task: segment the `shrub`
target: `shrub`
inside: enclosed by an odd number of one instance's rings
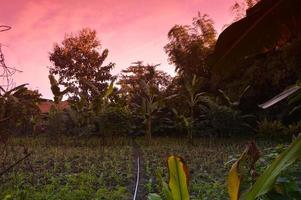
[[[109,107],[102,112],[96,117],[97,123],[99,130],[100,133],[113,136],[114,135],[124,135],[128,134],[130,130],[131,114],[127,109],[118,107]]]
[[[243,115],[240,111],[227,106],[222,106],[210,100],[209,99],[205,106],[202,106],[202,110],[204,114],[201,117],[199,121],[199,129],[204,130],[211,136],[235,136],[239,135],[243,136],[252,133],[253,129],[251,124],[255,122],[255,117],[252,115]]]
[[[73,124],[71,120],[66,111],[60,111],[53,108],[52,107],[48,115],[47,128],[47,132],[51,134],[66,134],[70,132],[70,129],[68,128],[72,127]]]
[[[281,138],[288,137],[288,130],[286,126],[281,123],[283,122],[276,120],[271,121],[265,118],[265,119],[259,122],[258,127],[258,136],[260,137],[273,139],[277,138]]]
[[[295,137],[299,135],[301,132],[301,121],[299,121],[295,123],[288,126],[288,132],[289,136]]]

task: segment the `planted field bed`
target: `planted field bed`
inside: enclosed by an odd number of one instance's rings
[[[46,136],[37,137],[17,137],[9,139],[6,149],[8,153],[2,160],[8,166],[15,161],[24,156],[24,147],[29,148],[25,151],[31,152],[30,156],[11,169],[0,178],[0,199],[47,199],[79,199],[83,200],[94,199],[109,199],[113,200],[132,199],[136,178],[136,155],[140,156],[140,178],[137,199],[145,199],[148,193],[161,191],[158,177],[163,175],[163,179],[167,180],[168,176],[166,164],[166,158],[170,155],[178,155],[183,157],[189,167],[190,175],[190,187],[191,199],[227,199],[225,179],[231,165],[225,163],[242,152],[247,142],[246,140],[214,139],[196,139],[193,146],[187,144],[186,140],[179,138],[154,138],[151,144],[147,145],[143,138],[135,138],[135,145],[130,138],[118,138],[108,139],[104,146],[101,138],[96,137],[88,138],[78,138],[62,136],[58,139]],[[259,147],[272,147],[270,142],[259,142]]]
[[[23,147],[27,146],[32,153],[29,157],[0,178],[0,199],[7,197],[12,197],[12,199],[68,199],[72,200],[79,199],[127,199],[131,195],[129,191],[132,184],[133,177],[132,166],[132,151],[127,140],[123,139],[116,139],[115,142],[104,147],[101,146],[102,142],[99,138],[81,138],[64,137],[60,136],[60,139],[56,140],[47,137],[31,138],[12,138],[8,144],[9,155],[6,159],[6,163],[11,163],[19,158],[23,156]]]
[[[171,155],[177,155],[182,157],[188,166],[190,175],[190,183],[189,187],[190,191],[191,199],[228,199],[228,196],[226,186],[226,180],[228,172],[233,162],[227,162],[239,157],[239,155],[245,148],[249,140],[237,139],[196,139],[194,143],[196,145],[188,145],[186,139],[159,138],[155,138],[151,146],[147,146],[143,140],[138,141],[142,147],[143,145],[143,157],[145,173],[144,193],[154,193],[152,192],[160,193],[161,189],[160,178],[159,178],[162,174],[164,179],[167,183],[168,179],[167,162],[167,157]],[[276,146],[272,143],[267,141],[262,141],[258,143],[259,148],[263,149],[269,147]]]

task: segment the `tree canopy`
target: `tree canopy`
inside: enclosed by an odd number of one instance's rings
[[[169,42],[164,48],[169,58],[170,63],[175,65],[175,70],[182,75],[192,77],[194,73],[198,76],[209,78],[210,76],[210,69],[206,61],[208,55],[212,53],[216,40],[216,32],[213,21],[208,15],[201,15],[199,12],[198,16],[193,19],[192,25],[174,25],[168,33]]]
[[[50,68],[50,73],[59,76],[58,83],[65,87],[74,88],[68,92],[74,96],[75,96],[79,93],[88,99],[90,99],[97,94],[86,84],[83,83],[82,79],[87,79],[101,91],[103,91],[107,86],[109,81],[114,78],[110,72],[116,64],[111,62],[105,65],[104,62],[109,53],[108,49],[104,49],[101,53],[101,43],[96,35],[96,31],[88,28],[84,28],[76,34],[67,34],[61,44],[55,43],[52,53],[50,51],[50,61],[54,64]]]
[[[162,71],[157,69],[157,65],[144,64],[140,61],[134,63],[130,66],[122,71],[120,75],[120,79],[118,83],[121,87],[120,91],[123,95],[127,95],[129,102],[136,102],[141,100],[141,95],[143,92],[143,88],[140,81],[144,80],[148,84],[153,93],[162,95],[162,94],[169,85],[171,81],[171,76],[166,73]]]

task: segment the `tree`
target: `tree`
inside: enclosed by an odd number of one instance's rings
[[[183,82],[184,88],[185,90],[180,93],[182,97],[182,98],[188,106],[189,110],[188,112],[188,116],[186,117],[184,113],[182,115],[178,115],[178,112],[175,108],[174,111],[175,115],[183,119],[184,121],[185,126],[187,130],[187,134],[189,143],[193,144],[193,134],[195,127],[196,121],[195,114],[195,110],[197,106],[204,98],[204,94],[202,91],[200,94],[199,90],[201,81],[201,79],[196,77],[196,75],[193,75],[192,79],[186,79],[182,80]]]
[[[211,70],[208,66],[206,61],[209,54],[212,53],[216,40],[216,31],[212,19],[210,19],[208,15],[199,15],[193,19],[192,25],[176,25],[170,30],[168,34],[169,42],[164,48],[169,57],[170,63],[175,65],[175,68],[178,73],[183,75],[192,78],[193,74],[204,77],[209,79]]]
[[[261,0],[243,0],[241,1],[235,1],[233,5],[232,5],[230,9],[232,13],[234,16],[234,22],[235,22],[241,19],[246,16],[246,11],[251,8]]]
[[[118,83],[121,86],[120,93],[128,97],[127,98],[128,104],[141,104],[142,100],[142,94],[144,93],[144,89],[141,84],[141,80],[145,81],[152,92],[157,95],[163,95],[166,89],[169,85],[171,81],[171,77],[166,73],[160,70],[156,69],[158,65],[148,65],[150,64],[145,65],[140,61],[134,63],[129,67],[121,72],[120,79]]]
[[[67,88],[72,88],[74,89],[67,92],[73,96],[80,96],[85,97],[89,102],[97,95],[93,89],[88,85],[83,83],[83,78],[88,80],[102,92],[108,85],[108,81],[111,81],[114,77],[110,73],[110,72],[116,64],[110,62],[109,64],[102,66],[109,53],[108,49],[105,49],[100,53],[101,44],[96,35],[96,31],[86,28],[81,30],[78,34],[71,34],[66,36],[61,45],[56,43],[53,50],[50,54],[50,61],[54,64],[50,69],[50,74],[57,75],[59,76],[58,83]]]
[[[140,61],[137,62],[133,63],[133,65],[122,71],[119,82],[118,83],[121,87],[120,91],[122,95],[127,96],[127,102],[137,116],[137,122],[141,119],[144,120],[145,128],[145,136],[149,143],[152,135],[152,121],[155,116],[157,112],[161,107],[167,89],[171,81],[171,77],[166,73],[155,68],[159,65],[145,65]]]
[[[144,80],[140,80],[141,87],[142,91],[141,96],[141,104],[135,104],[137,108],[139,108],[142,114],[144,119],[145,128],[145,137],[148,142],[148,144],[150,144],[152,137],[152,121],[156,112],[158,112],[163,106],[165,98],[161,95],[157,95],[151,88],[151,81],[147,82]]]

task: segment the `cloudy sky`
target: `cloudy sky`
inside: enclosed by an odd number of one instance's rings
[[[3,50],[5,54],[7,64],[14,66],[23,71],[14,77],[16,84],[29,83],[31,89],[38,89],[47,99],[52,97],[48,80],[48,71],[47,66],[52,65],[49,61],[49,53],[52,49],[55,42],[61,42],[66,33],[76,32],[85,27],[89,27],[96,30],[104,48],[108,48],[110,52],[108,60],[116,63],[116,67],[112,73],[118,74],[120,70],[127,67],[131,63],[138,60],[153,64],[161,63],[160,69],[172,74],[175,68],[168,64],[168,60],[163,48],[167,41],[167,33],[172,26],[176,24],[190,24],[193,18],[199,12],[203,14],[207,13],[214,20],[217,30],[220,31],[224,24],[228,24],[232,19],[231,13],[229,8],[233,4],[234,0],[0,0],[0,24],[10,25],[13,28],[9,31],[0,33],[0,42],[4,45]]]

